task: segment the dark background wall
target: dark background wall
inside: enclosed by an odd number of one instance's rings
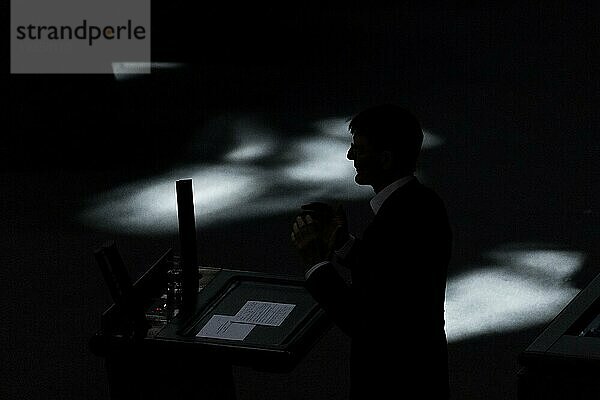
[[[314,120],[351,115],[370,105],[393,101],[411,107],[426,127],[444,140],[442,145],[424,154],[422,165],[431,185],[445,198],[455,228],[456,242],[451,274],[455,277],[482,264],[482,252],[504,243],[544,243],[585,254],[585,264],[571,280],[580,289],[598,272],[598,166],[599,90],[597,6],[594,2],[520,2],[474,6],[433,2],[371,3],[367,6],[308,4],[292,6],[210,5],[152,4],[152,61],[186,63],[176,72],[159,71],[141,79],[118,81],[111,75],[9,75],[6,95],[8,116],[2,142],[2,294],[2,399],[107,399],[106,379],[101,361],[90,353],[86,342],[99,326],[99,315],[110,303],[110,297],[91,254],[95,248],[110,238],[117,241],[133,275],[139,275],[165,248],[178,245],[175,233],[118,232],[83,224],[79,217],[88,200],[119,185],[144,180],[184,163],[213,160],[231,145],[229,137],[203,137],[204,128],[221,115],[241,113],[258,115],[285,140],[302,136]],[[206,264],[296,274],[299,261],[287,242],[291,212],[212,225],[198,236],[202,259]],[[460,399],[515,399],[516,356],[544,327],[539,324],[518,331],[474,337],[451,345],[452,386]],[[347,339],[334,328],[293,374],[277,376],[241,368],[237,370],[240,398],[344,398]],[[358,228],[365,217],[364,203],[347,203]]]

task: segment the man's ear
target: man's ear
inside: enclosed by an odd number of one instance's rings
[[[393,166],[394,160],[394,156],[391,151],[383,150],[385,151],[381,151],[379,156],[380,162],[382,169],[387,170],[392,168]]]

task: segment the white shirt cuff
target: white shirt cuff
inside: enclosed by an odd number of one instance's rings
[[[324,262],[320,262],[311,267],[305,274],[305,279],[308,280],[311,274],[319,268],[324,265],[328,264],[330,262],[326,261],[322,261]]]
[[[350,251],[355,241],[355,237],[353,235],[349,235],[349,238],[345,244],[339,249],[335,251],[334,252],[336,256],[343,260],[348,254]]]

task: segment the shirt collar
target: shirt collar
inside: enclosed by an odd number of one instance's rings
[[[414,175],[410,175],[401,178],[393,182],[387,186],[379,192],[370,200],[370,204],[373,211],[375,215],[376,215],[386,199],[395,191],[410,181],[415,178]]]

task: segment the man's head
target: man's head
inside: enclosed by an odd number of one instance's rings
[[[346,157],[353,161],[357,172],[355,180],[359,185],[372,185],[376,192],[400,177],[408,175],[415,171],[423,139],[423,133],[419,122],[407,109],[391,104],[386,104],[364,110],[355,116],[349,124],[349,130],[353,137],[353,142]]]

